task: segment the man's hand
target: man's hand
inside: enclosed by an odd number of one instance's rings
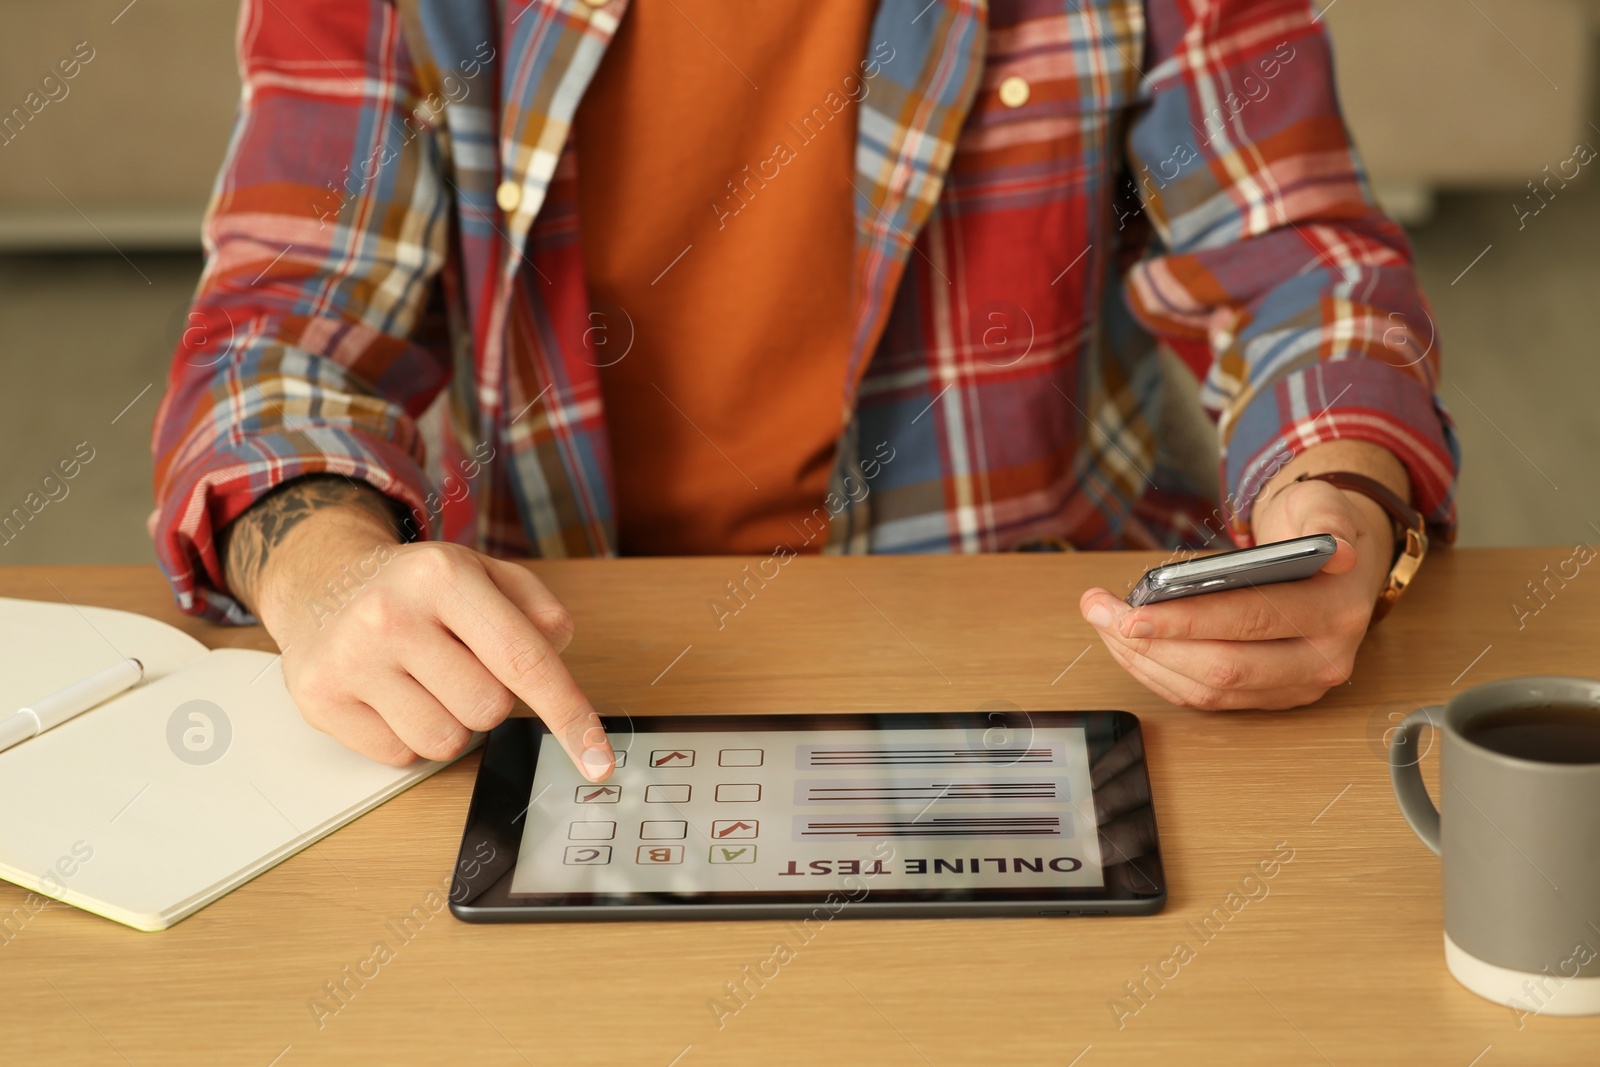
[[[226,530],[226,566],[231,589],[256,613],[283,651],[282,664],[287,687],[307,722],[370,758],[400,766],[416,757],[446,760],[462,753],[473,731],[485,731],[505,720],[518,698],[543,719],[586,777],[602,781],[613,769],[614,756],[598,717],[559,658],[572,636],[572,619],[560,602],[526,569],[447,543],[400,544],[387,500],[373,490],[336,478],[302,478],[258,502]]]
[[[1133,609],[1106,589],[1089,589],[1079,601],[1084,618],[1096,627],[1114,659],[1152,691],[1174,704],[1210,709],[1286,709],[1314,702],[1332,687],[1347,681],[1392,560],[1395,545],[1392,522],[1374,501],[1321,482],[1292,483],[1300,473],[1345,469],[1380,479],[1403,497],[1409,496],[1408,478],[1399,462],[1384,449],[1363,442],[1339,441],[1313,447],[1279,470],[1261,494],[1250,520],[1258,544],[1320,533],[1330,533],[1340,542],[1336,554],[1317,575],[1301,581],[1208,594]]]

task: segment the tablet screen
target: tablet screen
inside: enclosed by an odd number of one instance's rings
[[[789,891],[803,884],[836,889],[846,875],[863,875],[883,886],[994,887],[1103,885],[1083,728],[1035,729],[1031,737],[987,746],[959,729],[902,730],[891,740],[874,731],[696,733],[679,731],[652,733],[620,757],[624,763],[603,784],[584,781],[558,745],[542,746],[532,782],[537,799],[529,808],[511,889],[516,894],[730,891]]]
[[[452,902],[472,907],[521,908],[661,904],[769,903],[843,895],[851,900],[898,901],[1145,899],[1163,895],[1138,720],[1119,711],[861,716],[677,716],[606,722],[619,763],[606,782],[588,782],[537,720],[512,720],[490,736],[469,821]]]

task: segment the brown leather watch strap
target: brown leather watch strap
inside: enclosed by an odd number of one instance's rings
[[[1428,543],[1425,520],[1419,512],[1381,482],[1367,476],[1347,471],[1329,471],[1325,472],[1301,474],[1294,481],[1320,480],[1341,489],[1359,493],[1373,500],[1390,516],[1397,526],[1397,546],[1390,573],[1374,610],[1374,621],[1383,617],[1399,599],[1414,576],[1427,551]]]
[[[1331,471],[1327,472],[1302,474],[1293,481],[1321,480],[1338,488],[1360,493],[1375,501],[1403,529],[1423,529],[1424,523],[1420,513],[1384,484],[1368,476],[1346,471]]]

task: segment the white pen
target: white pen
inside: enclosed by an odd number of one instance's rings
[[[5,718],[0,720],[0,752],[63,723],[137,684],[143,678],[144,670],[140,660],[128,658],[77,683],[43,698]]]

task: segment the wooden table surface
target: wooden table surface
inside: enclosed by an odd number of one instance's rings
[[[1079,591],[1091,583],[1121,589],[1155,557],[1130,554],[793,560],[720,629],[710,605],[747,560],[574,561],[533,565],[578,619],[568,662],[595,702],[631,713],[976,708],[997,700],[1029,709],[1128,708],[1143,718],[1171,897],[1160,916],[1121,918],[837,921],[826,926],[719,1027],[711,1003],[792,934],[779,921],[469,926],[440,911],[405,942],[389,926],[447,885],[477,762],[470,756],[162,934],[142,934],[56,903],[34,915],[22,890],[0,882],[0,917],[23,915],[21,928],[0,933],[0,1061],[155,1064],[465,1063],[538,1065],[856,1063],[879,1065],[1200,1063],[1501,1065],[1595,1062],[1600,1019],[1524,1018],[1464,991],[1444,968],[1438,863],[1406,826],[1390,793],[1382,735],[1404,712],[1492,678],[1535,673],[1595,674],[1600,639],[1600,580],[1581,573],[1521,620],[1512,604],[1571,548],[1438,551],[1403,606],[1368,638],[1353,680],[1312,708],[1289,713],[1201,713],[1164,706],[1119,670],[1075,610]],[[158,574],[138,566],[0,569],[0,594],[135,609],[180,626],[210,644],[271,648],[260,629],[216,629],[178,615]],[[1273,854],[1293,856],[1255,890],[1207,940],[1198,925]],[[384,942],[389,960],[341,1003],[325,992]],[[1181,941],[1191,952],[1174,977],[1170,960]]]

